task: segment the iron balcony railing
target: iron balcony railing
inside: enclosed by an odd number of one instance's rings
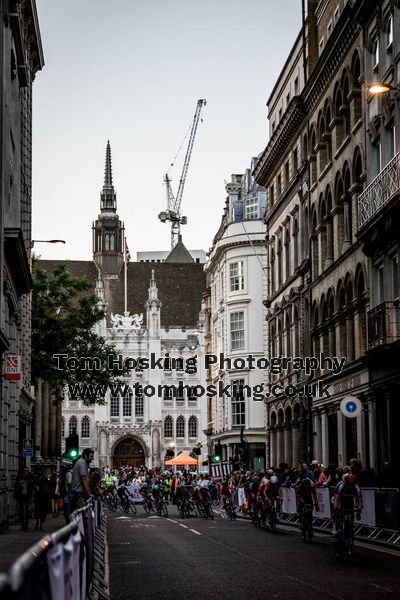
[[[371,219],[394,197],[400,192],[400,152],[394,156],[394,157],[383,169],[379,174],[360,195],[358,199],[358,229],[360,229]]]
[[[388,302],[383,302],[368,312],[368,343],[369,349],[372,349],[382,345],[389,344],[399,339],[400,339],[400,320],[399,301],[386,301]]]

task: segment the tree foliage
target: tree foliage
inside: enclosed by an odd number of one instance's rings
[[[104,312],[99,305],[99,300],[93,292],[93,285],[84,277],[77,277],[70,273],[66,264],[62,263],[50,275],[34,263],[34,279],[32,305],[32,378],[34,383],[39,378],[48,382],[51,388],[56,391],[58,399],[62,397],[61,393],[65,386],[80,383],[105,386],[123,382],[124,370],[120,370],[116,365],[117,353],[114,346],[107,344],[106,340],[93,332],[93,326],[104,317]],[[72,357],[94,359],[98,357],[101,369],[88,369],[84,361],[80,361],[77,369],[58,368],[58,362],[53,355],[66,355]],[[102,402],[101,398],[92,398],[89,402]],[[115,360],[111,369],[109,356],[113,356]]]

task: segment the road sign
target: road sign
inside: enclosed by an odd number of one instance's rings
[[[24,439],[23,441],[22,452],[22,456],[25,457],[32,457],[33,455],[33,440],[31,439]]]
[[[362,404],[360,400],[356,397],[352,396],[347,396],[340,402],[340,409],[343,415],[348,418],[356,418],[362,411]]]
[[[9,354],[5,358],[5,363],[4,380],[21,380],[21,358],[19,355]]]

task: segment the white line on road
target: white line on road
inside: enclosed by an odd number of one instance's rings
[[[180,526],[184,528],[187,528],[188,530],[188,526],[185,525],[181,523],[179,523]]]
[[[170,518],[165,519],[167,520],[174,523],[179,523],[177,521]]]
[[[202,535],[201,533],[193,529],[190,529],[188,530],[196,534],[197,535]]]

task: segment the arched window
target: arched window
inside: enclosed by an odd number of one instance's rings
[[[270,274],[271,288],[271,292],[274,293],[276,285],[275,284],[275,254],[274,249],[271,250],[270,265]]]
[[[63,417],[61,417],[61,438],[64,439],[65,437],[65,418]]]
[[[197,419],[194,415],[189,418],[188,425],[189,438],[196,438],[197,436]]]
[[[164,438],[172,438],[173,436],[173,421],[171,416],[167,416],[164,421]]]
[[[72,416],[69,421],[69,435],[71,435],[77,432],[77,427],[78,425],[77,418],[76,416]]]
[[[82,419],[81,424],[81,437],[84,438],[89,438],[90,436],[90,419],[89,417],[85,415]]]
[[[184,438],[185,436],[185,421],[184,417],[181,415],[177,418],[176,425],[176,437],[179,438]]]
[[[286,281],[290,276],[291,272],[290,249],[290,237],[289,226],[288,226],[285,231],[285,277]]]

